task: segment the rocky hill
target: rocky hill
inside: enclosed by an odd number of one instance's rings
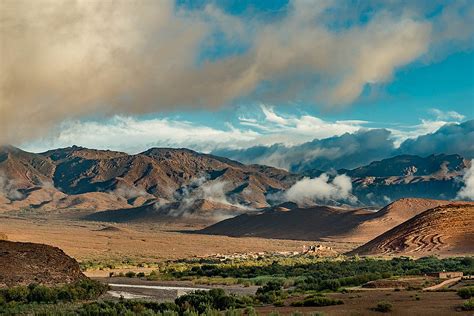
[[[351,254],[368,255],[389,255],[393,254],[400,255],[423,256],[432,254],[453,256],[454,255],[474,254],[474,246],[472,242],[474,239],[474,204],[461,204],[449,204],[436,207],[423,212],[404,222],[363,245],[351,252]]]
[[[460,180],[463,174],[464,170],[470,166],[470,161],[458,155],[447,155],[442,154],[423,157],[409,155],[401,155],[379,161],[372,162],[371,164],[351,170],[342,169],[337,171],[340,174],[345,174],[351,177],[353,186],[353,193],[358,199],[360,203],[367,205],[382,205],[390,201],[408,197],[412,197],[433,199],[454,199],[462,184]]]
[[[219,222],[199,231],[199,233],[231,236],[237,237],[252,236],[280,239],[321,240],[334,240],[352,242],[366,242],[402,223],[416,215],[437,206],[450,204],[454,205],[468,203],[470,202],[456,202],[437,200],[413,199],[403,199],[394,202],[376,212],[360,209],[350,210],[338,208],[326,207],[297,208],[289,210],[280,211],[271,209],[266,211],[245,214]]]
[[[53,285],[71,283],[76,281],[85,277],[80,270],[79,264],[72,258],[66,255],[63,251],[58,248],[42,244],[15,242],[0,240],[0,287],[7,287],[19,285],[28,285],[32,283],[48,285]]]

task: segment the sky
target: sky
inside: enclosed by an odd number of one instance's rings
[[[280,143],[289,146],[359,131],[381,128],[388,129],[396,147],[408,139],[436,131],[445,124],[474,120],[474,1],[464,1],[336,1],[167,1],[100,1],[4,0],[0,12],[1,57],[0,63],[0,144],[12,144],[34,152],[73,145],[138,153],[150,147],[186,147],[205,152],[227,149],[243,149],[259,145],[269,146]]]

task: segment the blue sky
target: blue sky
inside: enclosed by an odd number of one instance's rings
[[[254,145],[270,145],[280,142],[291,145],[362,129],[387,128],[401,141],[434,131],[445,123],[474,120],[474,3],[470,1],[289,1],[165,1],[140,3],[132,7],[128,1],[118,1],[110,8],[91,2],[81,4],[71,3],[69,15],[65,17],[60,6],[40,1],[27,8],[13,5],[3,14],[26,27],[10,29],[11,24],[5,24],[0,30],[8,45],[1,66],[10,76],[0,77],[3,90],[0,120],[0,143],[12,143],[29,150],[40,151],[55,147],[77,145],[137,152],[151,146],[189,147],[205,151],[226,147],[244,148]],[[35,58],[21,52],[35,51]],[[39,6],[50,6],[49,11],[39,10]]]

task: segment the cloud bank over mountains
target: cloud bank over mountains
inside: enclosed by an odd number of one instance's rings
[[[331,169],[352,168],[367,164],[373,161],[402,154],[425,156],[433,154],[459,154],[466,158],[474,158],[474,119],[460,124],[454,123],[446,124],[435,132],[419,136],[413,139],[406,139],[397,149],[395,136],[389,130],[383,129],[360,130],[354,133],[346,133],[340,136],[335,136],[325,139],[317,140],[294,146],[289,146],[282,144],[277,144],[270,146],[259,146],[237,150],[228,149],[216,150],[215,154],[238,160],[247,163],[261,163],[297,172],[314,169],[327,170]]]
[[[179,108],[200,108],[211,109],[240,100],[284,102],[302,100],[332,108],[350,104],[362,94],[365,87],[390,82],[396,69],[419,60],[429,63],[454,51],[473,48],[473,32],[470,27],[474,14],[473,1],[446,1],[440,10],[428,2],[390,2],[384,5],[366,1],[355,7],[344,1],[291,1],[277,18],[266,19],[229,14],[213,3],[196,10],[177,5],[172,1],[87,1],[19,0],[4,2],[0,15],[0,36],[2,40],[0,69],[0,144],[24,142],[46,134],[51,128],[64,121],[87,117],[142,114],[161,112]]]
[[[472,160],[471,161],[471,165],[469,169],[466,172],[463,178],[463,181],[464,185],[458,193],[458,198],[463,199],[465,199],[474,200],[474,159]]]
[[[255,163],[268,165],[298,172],[313,169],[325,170],[346,168],[350,169],[392,156],[402,154],[425,156],[433,154],[459,154],[466,158],[474,158],[474,138],[474,119],[461,123],[454,120],[465,118],[462,114],[453,111],[445,112],[433,109],[434,117],[422,120],[420,124],[389,129],[373,127],[373,122],[354,120],[326,121],[308,114],[294,115],[285,115],[278,113],[270,106],[260,105],[260,116],[247,115],[239,117],[236,126],[229,123],[223,128],[201,125],[184,120],[164,118],[156,118],[140,120],[129,117],[115,117],[107,122],[93,121],[71,121],[63,123],[57,133],[51,133],[49,137],[22,146],[26,151],[41,152],[53,148],[59,148],[77,145],[89,148],[109,149],[131,153],[139,153],[151,147],[187,148],[230,158],[245,163]]]

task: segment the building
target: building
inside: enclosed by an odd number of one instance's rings
[[[442,271],[444,272],[429,273],[428,275],[430,276],[437,277],[441,279],[446,279],[459,277],[463,277],[463,272],[450,272]]]

